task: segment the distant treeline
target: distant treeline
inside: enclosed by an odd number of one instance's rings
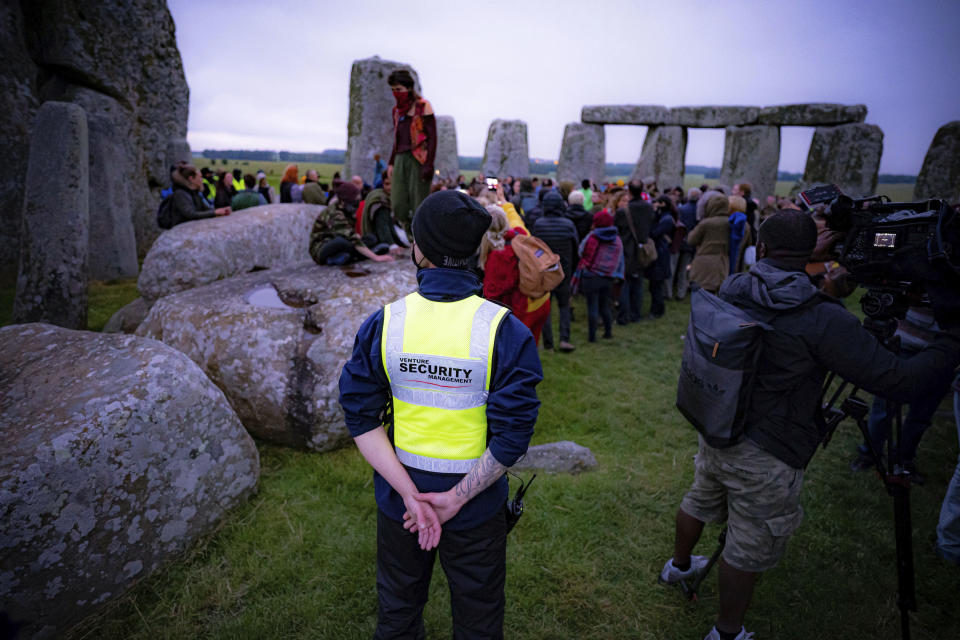
[[[241,160],[257,160],[283,162],[312,162],[332,164],[344,164],[346,150],[334,149],[327,149],[319,153],[258,150],[218,150],[206,149],[201,153],[204,158],[214,160],[227,158]],[[705,179],[719,180],[721,169],[699,165],[685,165],[685,173],[703,175]],[[556,166],[553,160],[530,160],[531,174],[540,175],[547,175],[555,172]],[[635,163],[606,163],[606,176],[628,176],[632,174]],[[879,174],[878,182],[884,184],[910,184],[916,182],[916,176],[896,174]],[[483,157],[468,156],[458,156],[459,168],[463,171],[480,171]],[[796,181],[802,178],[802,173],[778,171],[778,181]]]

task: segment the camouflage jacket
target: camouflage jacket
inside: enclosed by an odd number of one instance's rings
[[[309,249],[311,257],[315,257],[326,242],[337,236],[347,238],[356,246],[362,246],[362,240],[355,230],[353,212],[348,213],[346,207],[338,201],[329,206],[317,216],[311,232]]]

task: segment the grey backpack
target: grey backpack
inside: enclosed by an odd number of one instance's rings
[[[762,353],[764,332],[774,330],[769,324],[759,321],[743,310],[699,288],[691,297],[691,312],[684,344],[678,385],[676,406],[684,416],[702,435],[707,444],[716,448],[728,447],[742,440],[746,415],[757,369]]]

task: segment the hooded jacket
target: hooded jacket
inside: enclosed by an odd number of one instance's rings
[[[530,233],[543,241],[560,257],[566,280],[572,275],[574,266],[578,255],[578,248],[579,244],[577,230],[572,221],[566,217],[562,198],[557,192],[551,192],[546,194],[542,201],[543,215],[534,222]]]
[[[587,211],[583,205],[577,204],[572,204],[567,209],[565,216],[572,221],[577,230],[578,238],[578,243],[589,234],[593,220],[593,215]]]
[[[712,196],[705,206],[703,218],[686,238],[689,245],[696,248],[696,254],[690,266],[689,279],[707,291],[716,292],[729,273],[729,203],[726,196],[720,195]]]
[[[201,191],[193,189],[184,178],[180,176],[175,170],[171,175],[173,186],[173,192],[171,196],[172,218],[173,226],[188,221],[215,217],[215,213],[209,202],[201,195]]]
[[[901,359],[883,346],[837,300],[822,293],[813,285],[806,273],[782,268],[770,259],[763,259],[747,273],[734,274],[723,283],[718,296],[774,327],[764,334],[764,347],[746,419],[746,436],[761,448],[794,468],[804,468],[813,455],[823,436],[817,417],[822,387],[828,371],[833,371],[866,391],[903,402],[909,402],[936,381],[945,378],[960,361],[960,338],[945,333],[926,349],[909,359]]]
[[[578,268],[582,269],[584,275],[589,275],[614,278],[624,278],[624,271],[623,244],[614,226],[594,228],[581,244],[580,251],[582,255]]]

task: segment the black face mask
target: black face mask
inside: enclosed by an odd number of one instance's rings
[[[426,267],[418,263],[418,262],[415,256],[415,251],[411,250],[411,260],[412,262],[418,270],[422,269]]]

